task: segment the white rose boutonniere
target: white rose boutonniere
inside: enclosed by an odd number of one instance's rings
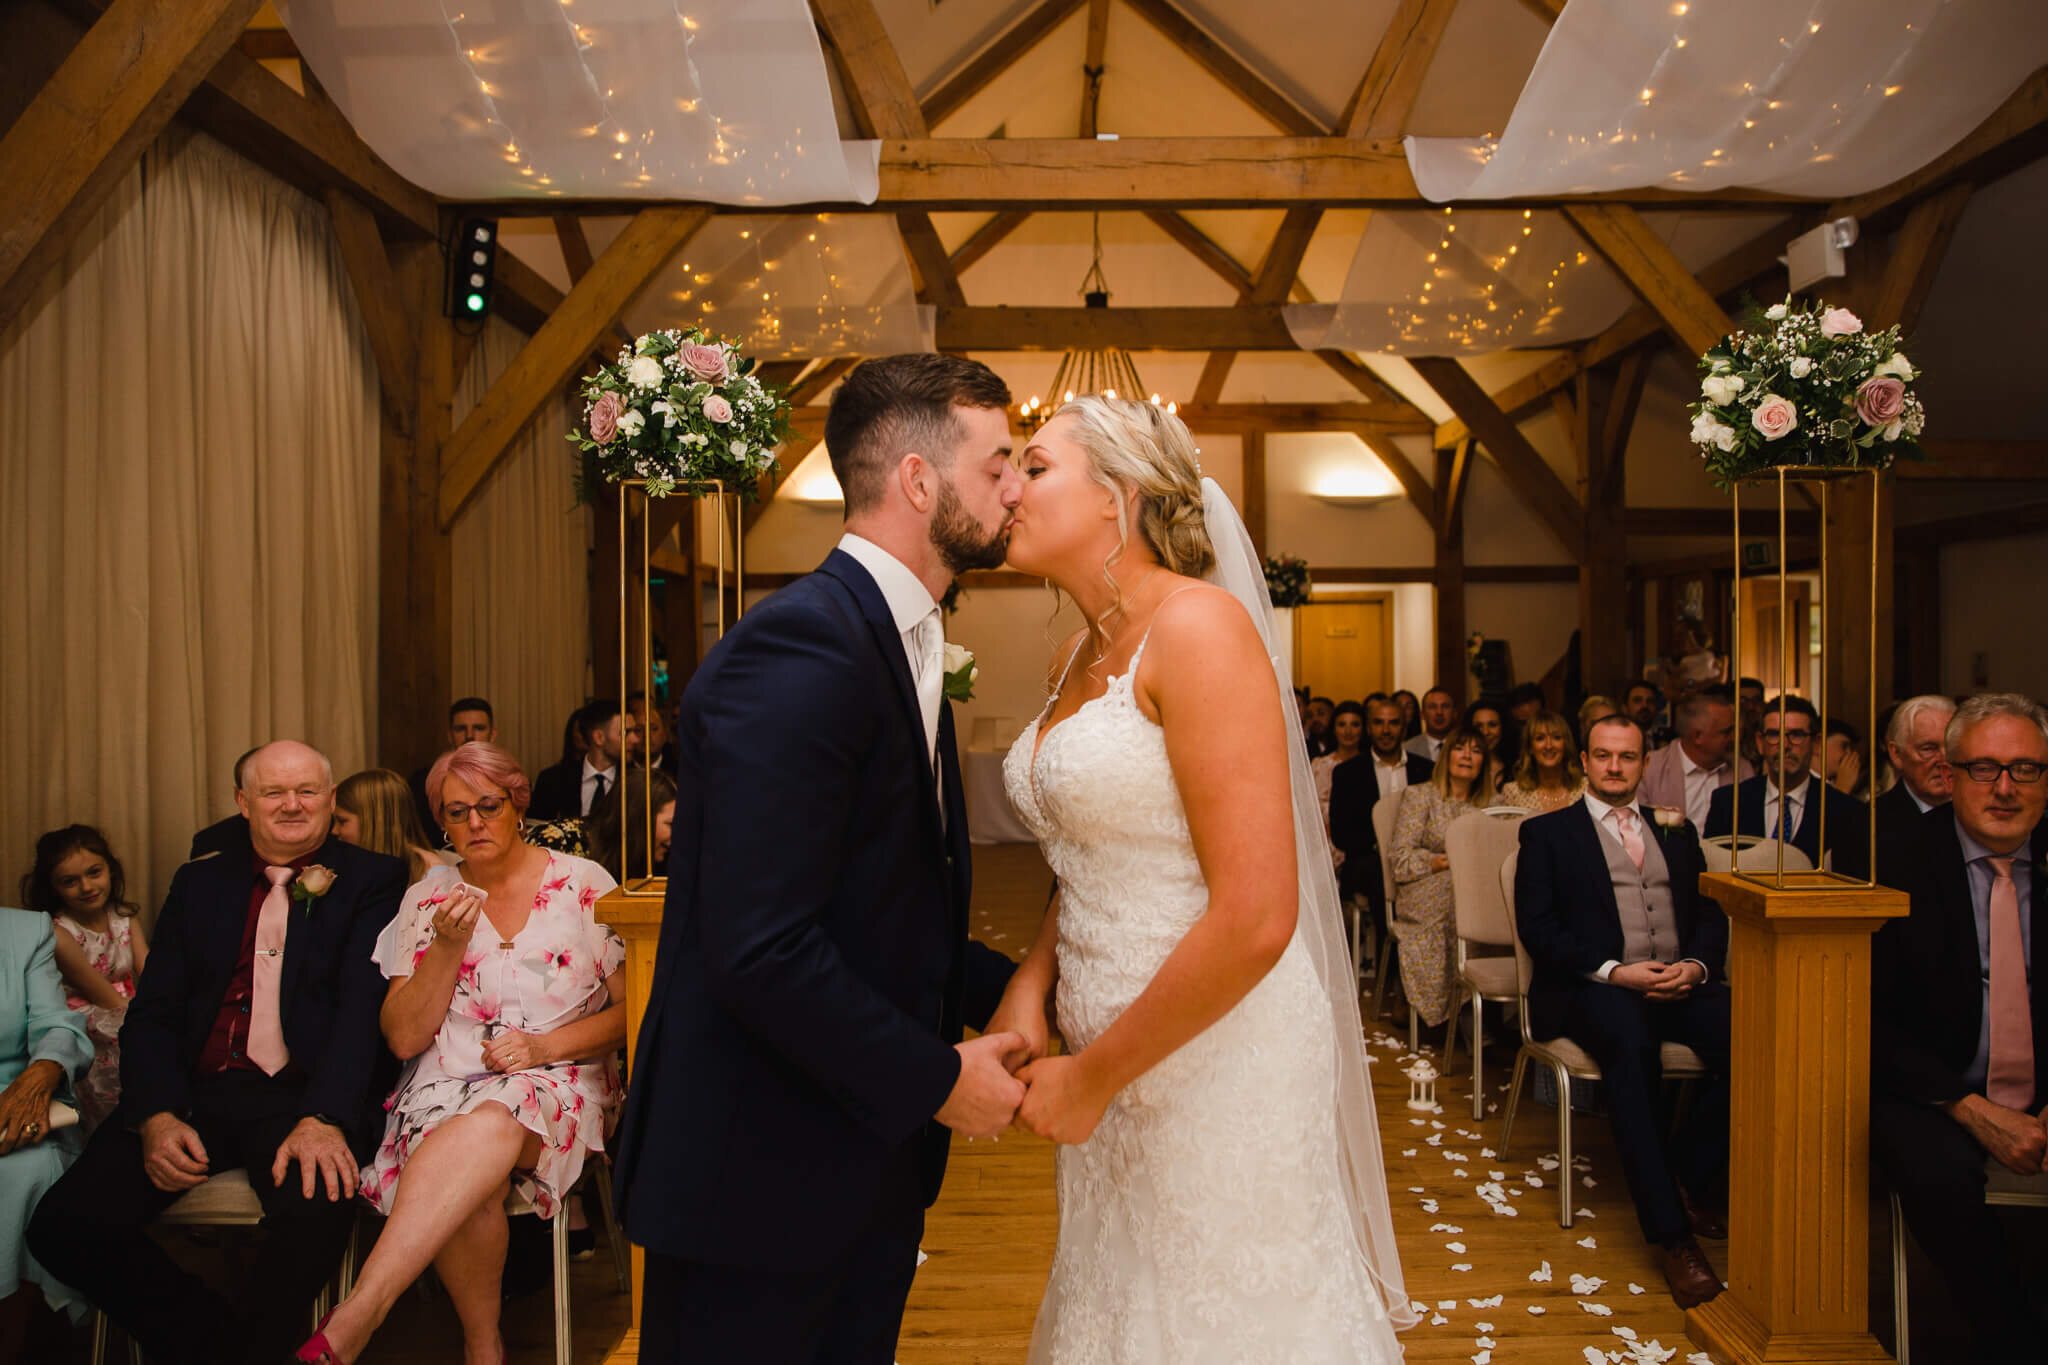
[[[949,700],[964,702],[972,699],[974,684],[978,676],[978,667],[973,652],[962,646],[948,641],[943,646],[943,678],[942,695]]]
[[[1686,824],[1687,816],[1682,809],[1663,806],[1651,807],[1652,820],[1659,829],[1665,831],[1674,831]]]
[[[323,865],[313,864],[301,871],[291,887],[290,895],[293,900],[302,903],[309,911],[313,901],[325,895],[330,890],[336,879],[335,871]]]

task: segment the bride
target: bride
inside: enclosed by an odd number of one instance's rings
[[[1356,996],[1298,720],[1272,642],[1272,620],[1260,561],[1227,498],[1201,473],[1181,420],[1150,404],[1090,396],[1068,403],[1030,440],[1008,556],[1013,569],[1044,576],[1080,606],[1088,625],[1054,653],[1048,704],[1005,758],[1006,789],[1058,876],[1058,894],[989,1028],[1022,1033],[1032,1049],[1018,1125],[1063,1144],[1058,1155],[1059,1239],[1030,1354],[1033,1365],[1236,1365],[1398,1361],[1397,1329],[1413,1324],[1394,1245]],[[1067,1054],[1049,1057],[1048,1004],[1054,999]]]

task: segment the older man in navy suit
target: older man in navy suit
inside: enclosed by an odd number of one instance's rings
[[[1730,997],[1719,977],[1727,946],[1727,921],[1716,903],[1697,892],[1703,863],[1696,835],[1683,817],[1638,802],[1644,742],[1639,724],[1619,714],[1589,726],[1582,758],[1589,786],[1584,800],[1522,824],[1515,886],[1517,931],[1536,968],[1528,991],[1532,1029],[1538,1037],[1570,1036],[1601,1066],[1620,1161],[1646,1239],[1660,1249],[1664,1274],[1679,1305],[1689,1308],[1714,1297],[1722,1287],[1695,1238],[1725,1238]],[[1708,1067],[1685,1126],[1667,1146],[1661,1110],[1660,1044],[1667,1040],[1689,1045]]]
[[[951,1132],[990,1137],[1011,1122],[1024,1088],[1009,1072],[1043,1043],[1002,1031],[962,1043],[962,1026],[986,1027],[1012,968],[1007,958],[967,939],[970,845],[944,680],[939,598],[958,571],[1001,563],[1022,480],[1009,462],[1008,389],[982,364],[946,355],[910,355],[867,361],[847,375],[828,415],[826,445],[845,496],[847,534],[818,570],[751,610],[696,670],[679,709],[677,786],[667,898],[654,978],[618,1145],[618,1184],[628,1235],[648,1249],[640,1359],[651,1362],[752,1360],[887,1365],[892,1359],[927,1208],[938,1193]]]

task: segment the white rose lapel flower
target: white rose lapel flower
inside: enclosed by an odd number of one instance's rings
[[[1652,823],[1659,832],[1665,834],[1675,833],[1687,823],[1687,817],[1684,811],[1677,808],[1662,806],[1652,806],[1651,811]]]
[[[313,902],[328,893],[336,879],[335,871],[323,865],[313,864],[302,870],[294,881],[290,890],[290,897],[310,912]]]
[[[943,647],[943,678],[942,695],[949,700],[964,702],[972,700],[974,684],[978,676],[978,667],[973,652],[948,640]]]

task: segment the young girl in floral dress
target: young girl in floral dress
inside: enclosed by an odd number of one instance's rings
[[[114,1110],[120,1095],[118,1034],[147,955],[147,942],[134,919],[139,907],[127,899],[124,870],[100,831],[90,825],[76,824],[45,833],[37,841],[34,867],[20,880],[23,904],[52,915],[58,931],[55,941],[58,966],[67,986],[67,1005],[83,1015],[96,1054],[93,1066],[77,1087],[82,1125],[88,1133]]]

